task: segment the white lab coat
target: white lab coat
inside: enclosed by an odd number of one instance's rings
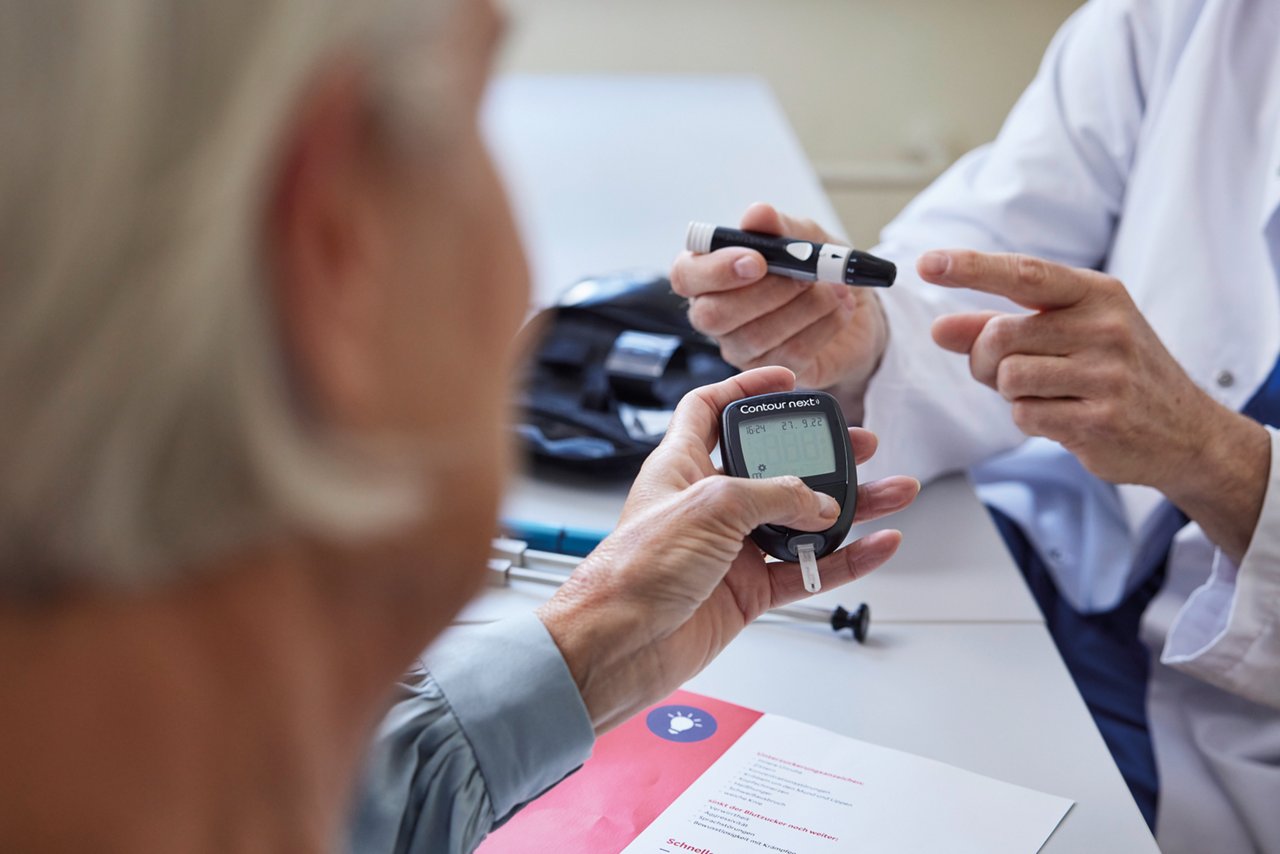
[[[1227,407],[1241,408],[1269,373],[1280,352],[1280,3],[1261,0],[1092,0],[1066,24],[995,142],[963,158],[887,227],[878,251],[900,262],[900,282],[884,296],[891,341],[866,397],[866,425],[880,435],[880,450],[865,475],[910,472],[925,479],[1001,455],[976,470],[988,493],[1026,526],[1067,598],[1085,610],[1105,610],[1133,586],[1128,564],[1151,503],[1138,487],[1113,487],[1092,478],[1057,445],[1041,439],[1024,442],[1003,399],[971,379],[965,358],[943,352],[929,341],[928,324],[941,312],[1010,305],[982,295],[931,287],[914,276],[914,258],[929,248],[958,247],[1029,253],[1069,264],[1105,270],[1126,283],[1154,330],[1193,379]],[[1161,787],[1156,837],[1168,854],[1280,852],[1280,435],[1274,431],[1269,491],[1249,551],[1237,568],[1192,524],[1180,531],[1171,554],[1167,584],[1144,616],[1142,634],[1154,657],[1148,705]]]

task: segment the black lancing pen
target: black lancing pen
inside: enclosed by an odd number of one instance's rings
[[[759,252],[764,257],[769,272],[797,279],[855,286],[888,287],[896,280],[896,266],[888,260],[840,244],[820,243],[794,238],[717,226],[705,223],[690,222],[686,237],[686,249],[697,254],[712,252],[725,247],[741,247]]]

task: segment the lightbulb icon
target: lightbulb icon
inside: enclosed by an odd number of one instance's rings
[[[679,743],[696,743],[712,737],[717,732],[718,724],[714,715],[696,706],[674,704],[655,707],[648,712],[645,719],[645,725],[652,734],[664,740]]]
[[[680,712],[668,714],[669,722],[668,732],[673,735],[678,735],[691,729],[702,727],[702,719],[692,713]]]

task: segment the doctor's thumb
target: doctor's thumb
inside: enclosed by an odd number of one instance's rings
[[[988,311],[945,315],[938,317],[933,323],[931,329],[932,338],[940,347],[951,352],[966,354],[970,352],[976,340],[990,320],[1001,312]]]

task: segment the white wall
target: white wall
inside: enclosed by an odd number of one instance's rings
[[[945,163],[994,135],[1006,113],[1033,74],[1049,38],[1080,0],[505,0],[513,25],[503,70],[542,72],[748,72],[764,76],[772,84],[852,237],[860,245],[872,244],[881,226]],[[751,116],[742,116],[743,133],[750,133]]]

